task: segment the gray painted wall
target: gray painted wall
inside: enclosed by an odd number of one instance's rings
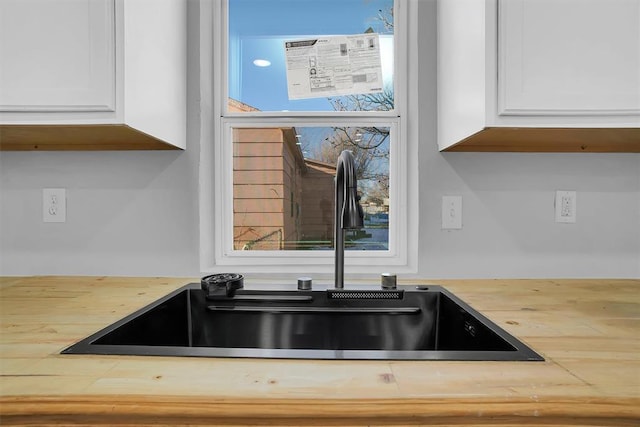
[[[640,154],[570,154],[438,153],[435,138],[436,87],[435,50],[435,1],[421,1],[419,22],[423,23],[419,54],[421,82],[420,129],[420,183],[419,276],[431,278],[592,277],[640,278]],[[1,152],[0,157],[0,275],[86,275],[199,276],[199,254],[198,175],[200,140],[198,14],[194,2],[190,2],[189,105],[188,149],[184,152]],[[67,188],[67,223],[44,224],[41,217],[41,190],[46,187]],[[463,230],[451,231],[440,230],[440,200],[443,195],[463,195]],[[554,196],[557,189],[577,191],[577,224],[554,223]]]

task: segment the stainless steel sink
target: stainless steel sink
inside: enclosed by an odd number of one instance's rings
[[[185,286],[64,350],[63,354],[94,354],[275,358],[336,359],[483,360],[544,360],[538,354],[490,321],[461,300],[440,286],[418,287],[400,286],[395,292],[371,289],[337,290],[326,289],[313,291],[240,289],[233,296],[208,299],[198,283]]]

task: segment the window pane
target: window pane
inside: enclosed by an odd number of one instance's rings
[[[333,250],[334,192],[334,179],[338,155],[345,149],[353,151],[357,161],[358,190],[365,215],[364,229],[347,231],[345,242],[346,250],[389,250],[389,190],[390,126],[349,127],[236,127],[232,129],[233,141],[233,229],[235,250]]]
[[[230,102],[237,101],[253,108],[253,110],[243,109],[231,111],[370,111],[385,111],[393,109],[393,71],[394,67],[393,40],[394,23],[393,16],[393,0],[229,0],[228,31],[228,91]],[[366,32],[378,33],[382,67],[383,91],[374,95],[353,95],[290,100],[288,94],[284,42],[324,36],[362,34]]]

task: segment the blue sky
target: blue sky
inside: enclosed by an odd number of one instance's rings
[[[229,13],[230,72],[229,95],[234,98],[264,111],[288,111],[333,110],[326,98],[289,101],[287,93],[285,62],[283,40],[288,40],[327,35],[359,34],[371,27],[377,32],[384,32],[382,25],[376,18],[380,9],[388,10],[393,0],[230,0]],[[269,60],[272,65],[264,68],[255,66],[252,61],[258,58]],[[230,76],[240,76],[239,80]]]

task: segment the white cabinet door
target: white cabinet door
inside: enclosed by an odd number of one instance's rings
[[[116,78],[115,61],[115,21],[114,0],[1,0],[0,5],[0,111],[114,111]]]
[[[187,25],[186,0],[0,0],[0,150],[77,150],[182,149],[186,148],[186,73]]]
[[[498,115],[620,115],[640,113],[640,0],[503,0],[499,2],[498,33]]]
[[[438,145],[441,150],[452,151],[600,152],[640,152],[640,0],[438,0]]]

